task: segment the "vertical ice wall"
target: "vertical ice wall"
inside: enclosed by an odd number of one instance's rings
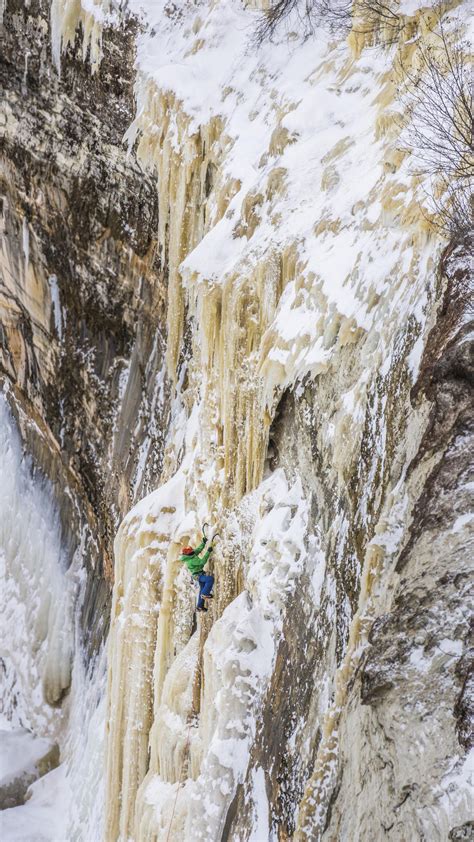
[[[1,655],[4,667],[3,688],[10,687],[9,700],[3,699],[13,720],[40,733],[55,733],[60,720],[55,709],[70,686],[72,661],[74,653],[74,610],[77,588],[77,569],[66,569],[66,560],[62,554],[58,511],[47,483],[34,469],[23,449],[9,412],[5,397],[0,393],[0,553],[3,601],[1,617]]]
[[[400,23],[400,37],[390,49],[369,52],[375,34],[352,33],[349,43],[320,39],[289,49],[287,42],[245,52],[246,13],[225,2],[183,11],[179,20],[158,20],[156,40],[144,40],[139,56],[138,114],[129,139],[138,132],[138,156],[156,169],[160,206],[160,246],[170,265],[168,367],[178,386],[168,448],[168,483],[128,515],[117,537],[114,606],[110,640],[107,840],[219,839],[233,828],[237,839],[274,839],[277,830],[262,826],[265,796],[263,762],[272,770],[266,784],[294,830],[306,768],[312,771],[301,813],[300,838],[323,838],[340,758],[339,723],[375,617],[382,609],[386,575],[406,538],[417,487],[404,482],[425,430],[427,408],[412,409],[410,395],[428,333],[436,317],[441,240],[420,209],[419,185],[398,145],[399,123],[397,85],[404,86],[402,65],[418,66],[412,33],[429,30],[435,18],[415,7]],[[211,616],[200,619],[193,634],[193,592],[177,561],[180,541],[197,541],[200,520],[218,522],[223,533],[214,562],[219,587]],[[287,806],[256,723],[271,715],[274,694],[289,693],[292,681],[313,684],[311,700],[284,748],[289,756]],[[291,389],[301,412],[292,436],[303,444],[285,464],[285,477],[273,468],[282,456],[267,449],[276,406]],[[300,652],[286,674],[275,652],[285,648],[283,627],[319,649],[308,677]],[[185,324],[188,328],[186,376],[179,380],[177,367]],[[293,629],[290,603],[307,618]]]
[[[219,839],[243,786],[255,813],[238,838],[271,838],[262,755],[254,754],[258,715],[265,713],[277,649],[292,619],[285,609],[298,584],[302,605],[321,651],[313,673],[314,692],[308,719],[295,725],[289,746],[314,766],[301,812],[300,838],[321,838],[330,809],[340,754],[339,723],[375,617],[383,605],[384,573],[395,561],[406,531],[417,487],[405,494],[404,480],[423,434],[428,409],[413,413],[409,396],[438,303],[436,266],[443,244],[419,210],[417,186],[397,145],[396,83],[403,84],[399,60],[416,62],[416,48],[403,40],[431,23],[413,9],[396,49],[363,54],[371,39],[352,33],[350,50],[345,43],[312,43],[293,50],[266,47],[259,58],[235,50],[248,18],[224,1],[208,9],[186,8],[180,24],[163,14],[155,44],[146,44],[138,84],[138,116],[129,138],[139,131],[138,154],[157,170],[160,207],[160,245],[164,264],[169,265],[168,368],[177,385],[163,487],[133,510],[121,526],[116,545],[116,578],[109,654],[107,840]],[[302,398],[300,428],[310,426],[310,451],[318,468],[313,490],[290,480],[299,460],[275,472],[267,445],[276,406],[285,388]],[[200,521],[210,518],[224,527],[215,567],[220,585],[213,611],[193,633],[193,591],[177,560],[181,541],[197,541]],[[187,365],[178,370],[185,326]],[[316,386],[305,404],[307,380]],[[293,682],[281,676],[280,692]]]
[[[102,747],[105,664],[102,656],[87,668],[82,650],[78,620],[82,587],[86,583],[82,566],[85,547],[81,544],[69,568],[62,547],[58,508],[48,481],[36,470],[24,450],[4,394],[0,392],[0,586],[2,597],[0,612],[0,693],[1,727],[15,734],[20,729],[59,746],[59,765],[31,786],[29,800],[24,804],[0,812],[0,835],[5,842],[31,842],[33,833],[35,840],[94,842],[100,839],[102,810],[101,787],[103,755]],[[8,758],[4,758],[7,768],[3,769],[2,779],[9,779]]]

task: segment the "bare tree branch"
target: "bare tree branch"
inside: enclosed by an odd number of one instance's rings
[[[255,40],[258,44],[273,38],[280,27],[295,15],[301,25],[305,38],[313,35],[320,29],[336,32],[348,33],[350,31],[369,33],[377,30],[384,24],[386,42],[391,42],[401,27],[401,19],[389,3],[382,0],[343,0],[275,0],[267,11],[263,13],[257,28]]]
[[[428,206],[433,212],[433,222],[453,235],[466,233],[474,228],[474,148],[473,69],[469,54],[469,47],[461,37],[461,21],[456,22],[448,35],[443,18],[443,9],[439,7],[437,24],[428,43],[418,38],[417,71],[402,66],[403,76],[406,80],[406,93],[401,99],[404,108],[403,135],[404,146],[410,150],[414,164],[414,171],[430,184],[426,197]]]

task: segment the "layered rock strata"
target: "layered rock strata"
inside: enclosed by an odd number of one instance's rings
[[[90,523],[91,592],[85,604],[86,626],[91,628],[110,603],[105,580],[111,581],[111,544],[118,521],[126,510],[159,476],[168,408],[166,379],[162,373],[166,314],[166,272],[157,254],[157,198],[154,183],[143,172],[122,141],[133,115],[133,73],[135,24],[129,20],[106,30],[100,76],[93,74],[79,34],[63,33],[63,56],[58,69],[54,52],[54,9],[39,0],[26,4],[13,0],[5,5],[3,16],[2,74],[4,131],[2,191],[2,275],[0,301],[2,382],[11,385],[10,400],[22,408],[17,413],[35,421],[23,432],[40,468],[56,482],[63,515],[64,538],[71,557],[80,531],[70,509],[80,509],[79,521]]]

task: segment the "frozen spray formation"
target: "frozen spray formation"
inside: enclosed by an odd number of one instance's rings
[[[82,569],[80,546],[69,568],[61,539],[60,519],[51,484],[23,453],[20,438],[6,398],[0,393],[0,578],[3,603],[0,618],[0,682],[2,766],[0,781],[0,826],[2,838],[10,840],[76,840],[101,838],[102,812],[94,797],[102,791],[102,767],[104,664],[92,663],[87,671],[84,666],[76,610],[83,600],[85,579]]]
[[[54,706],[70,684],[72,659],[74,587],[61,561],[58,516],[52,500],[38,478],[36,485],[31,478],[31,467],[23,458],[20,442],[9,417],[6,401],[2,394],[0,398],[1,470],[1,554],[3,589],[5,608],[2,614],[2,641],[8,642],[8,650],[2,650],[2,661],[6,686],[12,685],[14,689],[8,699],[14,724],[27,726],[34,730],[44,728],[49,718],[43,700]]]
[[[450,236],[437,228],[428,199],[431,183],[413,163],[403,102],[411,74],[423,72],[422,50],[439,42],[440,27],[453,44],[468,35],[468,3],[441,10],[410,1],[393,6],[393,20],[370,21],[362,4],[352,27],[320,28],[307,39],[298,13],[260,45],[253,38],[261,11],[229,1],[195,4],[131,0],[125,11],[115,2],[54,0],[49,10],[53,61],[62,72],[85,59],[98,90],[111,84],[107,44],[133,28],[136,113],[124,130],[130,164],[122,160],[117,139],[108,137],[98,161],[110,159],[131,188],[119,205],[123,217],[141,180],[157,192],[156,238],[142,250],[109,213],[88,243],[95,260],[83,273],[93,287],[97,266],[116,266],[116,284],[100,288],[108,331],[107,295],[128,294],[118,319],[147,323],[122,344],[112,367],[114,343],[95,352],[112,366],[99,376],[113,384],[111,435],[94,477],[112,481],[115,523],[130,503],[115,540],[106,705],[82,708],[85,720],[106,725],[104,817],[99,806],[81,836],[72,806],[65,807],[69,838],[113,842],[326,840],[461,840],[470,832],[470,718],[469,601],[472,483],[468,459],[472,436],[472,368],[469,301],[472,243],[466,231]],[[195,590],[178,558],[183,544],[197,545],[205,520],[220,530],[212,560],[216,595],[208,614],[195,615]],[[57,313],[64,296],[61,274],[53,265],[47,287],[58,342],[67,342],[68,307]],[[97,778],[99,759],[71,767],[85,794]],[[29,237],[28,258],[20,254],[23,276],[39,263]],[[106,494],[93,509],[100,526]],[[70,725],[67,746],[77,731]]]

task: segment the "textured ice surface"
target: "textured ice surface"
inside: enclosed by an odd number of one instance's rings
[[[2,662],[0,677],[0,698],[3,726],[16,736],[16,743],[9,752],[9,735],[1,742],[2,780],[15,775],[19,766],[31,765],[52,742],[59,742],[61,765],[32,784],[26,804],[0,812],[0,837],[7,842],[83,842],[87,839],[94,842],[100,838],[103,735],[104,661],[94,664],[86,671],[79,641],[77,618],[81,585],[84,581],[80,552],[70,568],[66,570],[61,547],[59,517],[50,486],[25,456],[4,396],[0,392],[0,587],[2,594],[0,613],[0,655]],[[21,751],[18,745],[18,734],[22,738]]]

